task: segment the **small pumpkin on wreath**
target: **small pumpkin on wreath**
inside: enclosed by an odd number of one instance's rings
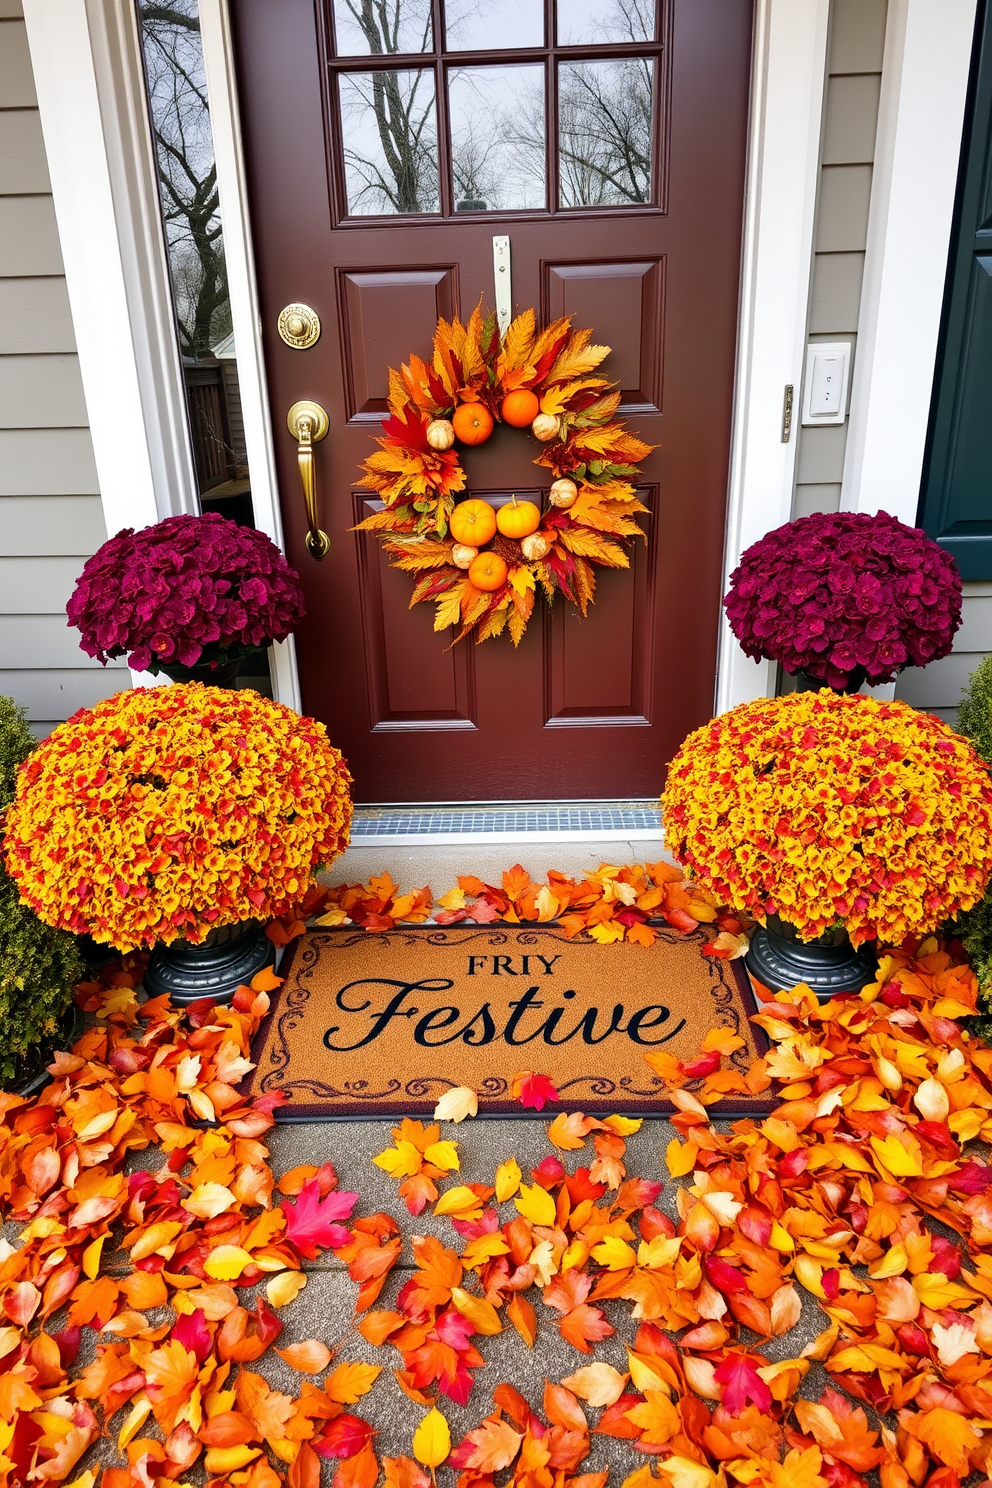
[[[532,308],[515,318],[501,338],[495,314],[483,316],[478,306],[467,323],[438,320],[430,364],[414,354],[399,370],[389,369],[389,412],[377,450],[364,462],[361,486],[376,491],[386,505],[357,525],[379,537],[393,567],[417,575],[410,604],[436,602],[435,631],[459,626],[456,642],[474,632],[477,643],[508,631],[515,646],[522,640],[539,587],[550,604],[559,592],[585,615],[595,595],[595,567],[629,568],[627,539],[644,534],[634,517],[647,509],[636,496],[638,465],[652,450],[615,418],[621,395],[605,377],[592,375],[611,348],[590,344],[591,330],[574,330],[567,316],[538,331]],[[531,432],[543,447],[533,463],[553,472],[546,507],[514,497],[498,507],[465,493],[466,477],[456,446],[482,444],[499,421]]]

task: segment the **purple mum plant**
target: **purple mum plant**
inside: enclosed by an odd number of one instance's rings
[[[845,512],[802,517],[767,534],[744,553],[723,603],[732,629],[747,656],[780,661],[788,672],[802,671],[832,687],[842,688],[859,668],[872,686],[889,681],[907,666],[920,666],[949,653],[961,619],[962,583],[955,561],[920,529],[911,528],[883,511],[873,515]]]
[[[234,660],[258,646],[287,638],[306,612],[298,575],[266,534],[213,513],[172,517],[141,530],[125,529],[107,541],[86,563],[67,607],[68,623],[80,630],[82,650],[104,663],[127,654],[130,667],[155,673],[177,664],[183,667]]]

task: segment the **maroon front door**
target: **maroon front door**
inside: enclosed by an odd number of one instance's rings
[[[655,795],[680,740],[711,715],[718,625],[736,331],[752,13],[747,0],[279,0],[240,0],[232,6],[268,371],[288,554],[303,576],[309,613],[297,641],[304,708],[323,720],[351,763],[359,801],[611,798]],[[622,415],[636,434],[660,448],[643,464],[646,543],[634,542],[630,571],[597,570],[597,599],[585,621],[560,599],[552,612],[534,617],[517,651],[506,636],[479,644],[433,633],[433,605],[408,606],[412,581],[383,563],[375,539],[349,531],[375,505],[356,483],[384,413],[388,367],[429,352],[437,316],[466,318],[481,295],[493,307],[493,236],[510,237],[513,314],[533,305],[541,323],[565,313],[614,349],[604,368],[623,387]],[[531,463],[539,448],[530,433],[498,427],[491,441],[463,457],[472,493],[538,494],[551,478]],[[331,432],[315,450],[319,513],[332,550],[320,564],[307,555],[305,513],[286,411],[304,397],[327,408]],[[280,309],[298,301],[318,311],[323,335],[306,351],[288,347],[275,332]]]

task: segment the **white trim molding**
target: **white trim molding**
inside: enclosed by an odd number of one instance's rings
[[[976,13],[976,0],[889,0],[864,281],[841,500],[842,509],[872,513],[882,508],[913,526],[916,521],[946,274]]]
[[[829,0],[757,0],[750,135],[741,284],[740,318],[725,560],[725,582],[737,564],[741,553],[764,533],[790,520],[793,495],[798,411],[805,346],[827,49]],[[775,691],[774,665],[747,659],[722,616],[716,691],[716,712]],[[790,438],[783,440],[784,389],[794,387],[795,403]]]
[[[201,34],[215,156],[234,339],[254,521],[280,548],[284,548],[271,417],[266,379],[235,76],[234,59],[227,0],[199,0]],[[301,700],[293,636],[271,648],[271,667],[274,697],[299,712]]]

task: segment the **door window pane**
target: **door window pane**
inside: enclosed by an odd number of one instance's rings
[[[652,59],[621,58],[601,61],[560,63],[558,85],[558,140],[561,207],[571,207],[641,203],[651,200],[651,147],[655,65]]]
[[[439,210],[436,119],[433,71],[413,69],[344,73],[339,78],[341,125],[349,215],[383,215],[435,212]]]
[[[542,209],[546,205],[544,67],[537,65],[455,68],[449,73],[448,86],[455,211]]]
[[[559,45],[576,45],[654,40],[655,34],[655,0],[557,0],[557,40]]]
[[[334,0],[335,51],[337,56],[381,55],[424,52],[432,50],[431,0]]]
[[[445,0],[446,46],[449,51],[512,49],[544,46],[544,0]]]

